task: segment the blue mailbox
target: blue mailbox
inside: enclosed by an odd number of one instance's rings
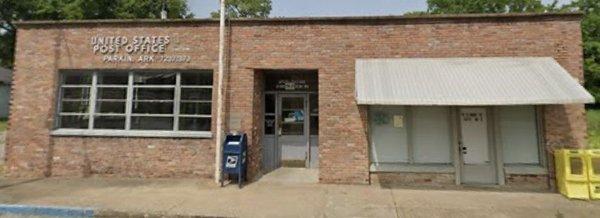
[[[223,146],[222,170],[221,181],[221,186],[225,185],[224,184],[224,179],[226,174],[230,177],[228,178],[237,177],[239,187],[242,188],[242,183],[246,178],[246,167],[247,163],[246,159],[247,151],[247,134],[228,134],[225,139]]]

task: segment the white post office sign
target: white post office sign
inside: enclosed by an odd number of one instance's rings
[[[90,41],[92,52],[96,55],[102,56],[102,61],[106,63],[189,63],[192,58],[188,55],[169,55],[167,52],[172,41],[170,36],[158,36],[154,35],[148,36],[141,35],[132,37],[122,36],[97,36],[91,37]]]

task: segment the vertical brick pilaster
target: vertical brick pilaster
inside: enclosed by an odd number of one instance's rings
[[[42,177],[51,175],[51,149],[50,130],[52,126],[56,92],[55,83],[57,75],[56,70],[59,53],[62,29],[46,29],[40,30],[18,29],[17,42],[14,75],[11,97],[10,125],[8,135],[6,149],[7,155],[7,175],[14,177]],[[42,34],[45,38],[45,42],[31,43],[32,39]]]

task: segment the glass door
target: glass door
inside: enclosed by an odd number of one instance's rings
[[[278,119],[279,123],[278,134],[278,142],[282,152],[282,158],[283,166],[292,167],[306,167],[308,151],[308,142],[307,119],[309,118],[309,114],[307,114],[307,99],[305,94],[283,94],[279,96],[279,108]]]

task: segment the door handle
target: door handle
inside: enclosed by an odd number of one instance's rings
[[[464,154],[462,155],[467,154],[467,147],[465,147],[462,141],[460,141],[458,142],[459,148],[459,153],[460,153]]]

